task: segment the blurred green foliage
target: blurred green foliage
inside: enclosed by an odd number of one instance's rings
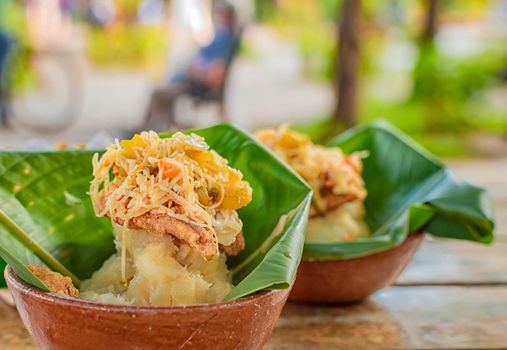
[[[450,55],[442,51],[434,40],[420,41],[427,2],[416,0],[384,2],[364,0],[362,12],[363,20],[360,24],[360,43],[361,55],[360,70],[361,90],[359,106],[359,121],[364,122],[379,118],[388,119],[438,155],[461,156],[473,152],[463,135],[476,132],[492,133],[503,135],[507,132],[507,102],[500,106],[501,97],[496,96],[496,103],[491,103],[496,92],[507,101],[507,87],[504,76],[507,69],[507,48],[504,37],[491,38],[483,48],[471,55]],[[261,4],[261,20],[279,32],[286,39],[296,43],[307,63],[307,77],[332,83],[334,75],[333,68],[337,53],[337,40],[336,23],[340,16],[341,0],[301,1],[295,2],[258,0]],[[388,44],[401,43],[412,47],[416,56],[412,70],[398,74],[405,74],[407,82],[402,98],[386,98],[373,89],[391,90],[397,82],[390,78],[392,71],[386,70],[385,63],[381,63],[383,53]],[[487,22],[487,16],[494,3],[483,0],[473,1],[449,0],[441,3],[438,15],[441,30],[448,23],[462,25]],[[318,141],[322,142],[331,126],[330,117],[317,117],[315,122],[296,126]],[[382,76],[384,85],[367,86],[374,78]]]
[[[413,73],[414,86],[411,101],[417,103],[424,109],[423,119],[427,122],[423,126],[427,132],[444,131],[464,131],[471,127],[478,127],[477,120],[481,120],[487,111],[490,117],[495,117],[494,113],[488,105],[485,96],[487,89],[502,84],[502,70],[507,67],[507,49],[491,49],[471,57],[462,58],[446,57],[437,50],[434,41],[421,43],[419,57]],[[476,108],[483,103],[483,107]]]

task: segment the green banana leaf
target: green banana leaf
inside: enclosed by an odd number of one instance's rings
[[[91,160],[94,150],[44,152],[0,151],[0,209],[16,224],[46,253],[80,279],[87,279],[114,251],[111,223],[107,218],[96,218],[87,192],[92,176]],[[267,288],[287,288],[293,280],[302,254],[305,230],[311,199],[311,190],[298,175],[284,165],[269,151],[246,133],[230,125],[219,125],[194,131],[204,137],[210,146],[227,159],[230,165],[240,170],[253,189],[253,201],[238,212],[243,222],[246,248],[241,254],[228,260],[236,286],[225,299],[230,300]],[[44,289],[43,284],[24,267],[24,263],[41,264],[40,254],[36,254],[32,246],[22,242],[6,224],[0,224],[0,256],[11,265],[18,275],[27,282]],[[54,265],[48,264],[53,269],[60,272]]]
[[[410,232],[423,231],[436,236],[467,240],[485,243],[492,243],[494,223],[488,198],[485,190],[457,178],[440,162],[401,132],[386,122],[381,121],[351,129],[331,141],[329,145],[341,147],[345,153],[349,153],[366,150],[369,155],[363,160],[364,168],[363,175],[368,193],[365,203],[366,211],[366,220],[372,232],[371,237],[343,243],[305,243],[303,258],[320,260],[327,259],[343,259],[375,253],[399,245]]]

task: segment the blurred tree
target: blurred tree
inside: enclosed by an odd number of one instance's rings
[[[425,100],[428,107],[425,114],[425,128],[431,132],[444,128],[448,121],[444,120],[442,112],[445,103],[444,98],[437,87],[439,82],[437,55],[435,44],[435,38],[438,28],[438,16],[439,0],[425,0],[426,10],[426,14],[422,31],[419,40],[419,56],[414,70],[413,77],[414,81],[412,98],[415,100]]]
[[[434,39],[437,29],[437,22],[438,6],[439,0],[427,0],[427,14],[426,14],[424,30],[422,37],[422,41],[431,41]]]
[[[335,83],[335,88],[336,104],[334,114],[334,119],[337,124],[343,124],[348,127],[357,123],[358,95],[358,80],[357,76],[359,61],[359,49],[360,39],[359,26],[361,10],[361,0],[344,0],[342,4],[340,23],[339,27],[338,50],[338,55],[336,64]]]

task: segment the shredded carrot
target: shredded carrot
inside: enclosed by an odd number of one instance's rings
[[[158,165],[159,168],[162,172],[163,176],[169,179],[175,178],[177,176],[181,173],[181,169],[176,165],[168,161],[164,158],[165,159],[160,159]]]

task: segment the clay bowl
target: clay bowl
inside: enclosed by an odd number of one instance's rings
[[[282,290],[264,291],[230,302],[182,307],[140,307],[99,304],[61,296],[57,294],[45,292],[25,283],[8,267],[5,271],[6,281],[15,301],[19,313],[25,325],[41,349],[108,349],[260,349],[270,335],[291,290]]]
[[[409,262],[423,240],[424,233],[411,233],[401,245],[381,252],[351,259],[314,261],[304,259],[299,266],[295,283],[289,298],[290,301],[314,304],[344,304],[358,302],[363,300],[376,291],[393,283]]]

